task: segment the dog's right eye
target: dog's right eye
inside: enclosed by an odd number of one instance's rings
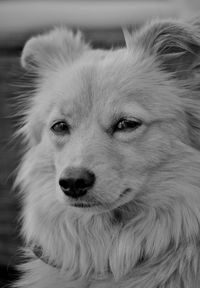
[[[54,134],[61,135],[69,134],[70,132],[70,128],[68,124],[64,121],[59,121],[55,123],[51,126],[51,130]]]
[[[141,126],[142,125],[142,121],[138,119],[134,118],[123,118],[119,120],[113,127],[113,132],[131,132],[135,130]]]

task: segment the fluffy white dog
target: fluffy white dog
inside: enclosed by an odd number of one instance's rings
[[[127,47],[114,50],[95,50],[85,43],[80,33],[74,34],[66,29],[55,29],[49,33],[33,38],[27,42],[22,54],[22,65],[28,73],[34,75],[34,90],[27,97],[23,124],[19,132],[23,135],[27,146],[17,179],[20,186],[23,203],[22,217],[23,221],[22,233],[25,240],[27,262],[22,268],[25,274],[15,286],[24,288],[200,288],[200,282],[200,72],[200,20],[195,20],[184,22],[176,20],[153,21],[133,34],[126,35]]]

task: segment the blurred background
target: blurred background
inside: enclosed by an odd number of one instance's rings
[[[165,18],[168,17],[180,17],[192,14],[197,13],[200,8],[200,0],[101,0],[56,0],[36,1],[30,0],[18,1],[0,0],[0,287],[5,287],[6,283],[11,282],[17,275],[15,265],[20,262],[19,252],[19,248],[22,242],[19,236],[19,229],[18,216],[20,212],[20,205],[12,186],[15,174],[15,170],[19,161],[20,149],[20,145],[15,140],[11,142],[11,136],[15,130],[15,126],[18,119],[11,116],[15,110],[13,106],[16,102],[16,97],[23,90],[19,87],[23,85],[23,72],[19,64],[19,60],[22,48],[26,40],[33,35],[37,34],[57,25],[65,25],[73,29],[79,29],[83,31],[86,39],[91,43],[94,48],[107,48],[123,46],[124,42],[121,26],[127,26],[138,27],[148,20],[155,17]]]

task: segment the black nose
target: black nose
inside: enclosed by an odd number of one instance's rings
[[[65,194],[66,195],[73,198],[78,198],[84,196],[88,191],[88,190],[92,188],[95,182],[95,174],[91,171],[87,169],[83,168],[77,168],[73,167],[75,168],[68,168],[63,171],[59,180],[59,184],[62,190]]]

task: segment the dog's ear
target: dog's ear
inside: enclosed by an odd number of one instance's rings
[[[40,72],[46,70],[50,71],[56,68],[60,64],[73,61],[83,53],[89,46],[83,42],[82,35],[79,31],[75,34],[71,31],[64,28],[56,28],[48,33],[34,37],[27,41],[24,48],[22,53],[21,60],[22,67],[31,72]]]
[[[196,17],[183,23],[180,21],[157,21],[152,23],[132,37],[134,45],[139,46],[139,47],[147,57],[152,57],[161,71],[167,72],[169,79],[173,79],[174,84],[180,88],[180,97],[181,97],[188,125],[189,136],[192,144],[197,148],[200,149],[200,17]]]
[[[184,23],[178,21],[172,20],[154,21],[142,29],[137,33],[133,37],[133,42],[143,50],[146,55],[150,56],[154,56],[158,63],[161,69],[173,73],[173,77],[176,77],[182,79],[190,77],[196,73],[199,67],[200,63],[200,19],[196,19],[192,21],[188,21]]]

